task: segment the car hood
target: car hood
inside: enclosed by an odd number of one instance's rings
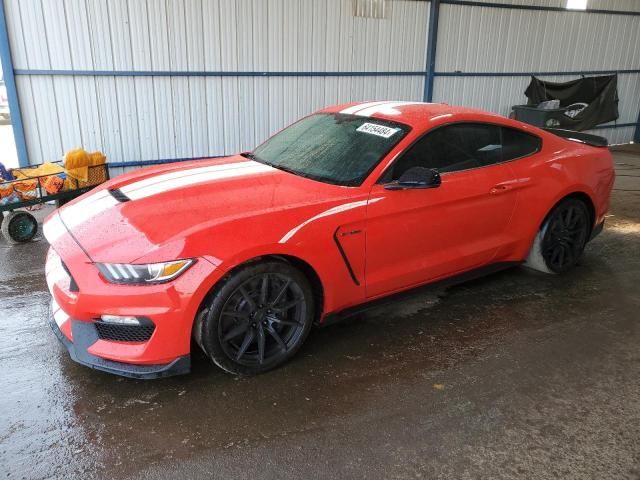
[[[175,258],[180,255],[196,256],[203,253],[187,246],[190,235],[204,231],[211,232],[218,226],[231,222],[332,201],[346,195],[346,187],[330,185],[300,177],[248,159],[238,156],[140,170],[111,180],[100,188],[83,196],[59,210],[60,219],[91,260],[96,262],[129,263],[148,258],[150,253],[162,249],[167,258]]]

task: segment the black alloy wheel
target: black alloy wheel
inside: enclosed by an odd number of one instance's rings
[[[589,221],[590,215],[583,201],[575,199],[570,199],[558,205],[552,212],[547,221],[547,228],[543,238],[541,247],[542,255],[547,266],[553,273],[561,273],[566,271],[576,264],[582,253],[587,242],[590,229]]]
[[[313,296],[309,283],[304,275],[292,266],[284,262],[272,261],[248,266],[232,275],[222,286],[215,296],[202,326],[201,345],[217,365],[232,373],[253,374],[269,370],[285,362],[296,352],[308,335],[313,319]]]

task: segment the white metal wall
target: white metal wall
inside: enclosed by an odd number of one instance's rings
[[[66,70],[194,72],[211,71],[241,72],[254,71],[318,72],[377,71],[424,71],[428,2],[394,0],[387,8],[385,19],[355,17],[351,0],[4,0],[15,70]],[[17,75],[17,83],[30,163],[59,158],[65,150],[79,146],[103,150],[112,162],[178,158],[231,153],[250,148],[295,119],[324,106],[347,101],[373,99],[422,100],[424,78],[420,75],[384,77],[107,76]]]
[[[640,69],[640,16],[597,14],[577,12],[538,11],[443,4],[440,13],[436,65],[436,72],[544,72]],[[526,102],[524,92],[529,82],[529,77],[436,77],[434,89],[434,100],[487,109],[508,116],[512,105]],[[617,123],[636,123],[640,107],[640,74],[620,74],[618,80],[620,116]],[[629,142],[633,139],[635,127],[601,129],[594,132],[608,137],[611,143]],[[640,1],[589,1],[589,8],[624,9],[640,10]],[[566,3],[558,0],[510,1],[514,4],[562,6]],[[546,81],[565,81],[577,76],[543,76]]]
[[[427,47],[428,1],[388,0],[385,19],[354,17],[353,0],[4,0],[10,41],[30,163],[59,158],[66,150],[80,146],[105,151],[111,162],[155,160],[225,154],[249,149],[296,118],[326,105],[348,101],[384,99],[422,100]],[[441,4],[436,72],[511,72],[640,69],[640,16],[537,11]],[[434,101],[474,106],[507,115],[513,104],[524,103],[528,77],[437,77],[434,86]],[[640,74],[620,74],[619,83],[621,123],[636,123],[640,105]],[[415,72],[405,76],[179,76],[187,72]],[[640,0],[589,0],[589,8],[640,11]],[[635,127],[597,130],[614,143],[632,140]],[[483,0],[502,3],[563,7],[567,0]],[[19,70],[46,70],[46,75],[22,75]],[[162,72],[161,76],[132,76],[134,72]],[[52,70],[77,71],[75,75],[50,74]],[[93,76],[94,71],[117,72],[113,75]],[[543,77],[559,81],[576,77]]]
[[[622,11],[636,11],[640,12],[640,1],[636,0],[588,0],[588,9],[598,9]],[[567,0],[470,0],[470,1],[486,3],[498,3],[515,5],[536,6],[565,8],[567,4]]]

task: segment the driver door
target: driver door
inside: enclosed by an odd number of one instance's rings
[[[445,125],[427,134],[411,146],[390,168],[382,182],[372,188],[367,209],[366,260],[366,296],[372,298],[466,271],[490,263],[501,247],[512,241],[508,226],[516,205],[516,190],[510,188],[517,178],[509,163],[501,163],[501,127],[487,124],[463,124]],[[439,169],[442,183],[437,188],[389,190],[383,184],[396,181],[409,169],[416,166]]]

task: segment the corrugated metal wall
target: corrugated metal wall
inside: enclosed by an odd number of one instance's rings
[[[445,4],[441,6],[436,67],[436,72],[547,72],[640,69],[640,16],[612,15],[575,12],[539,11]],[[477,107],[508,115],[514,103],[526,103],[524,92],[530,80],[528,76],[486,77],[439,77],[435,80],[434,99]],[[636,123],[640,107],[640,74],[619,74],[620,117],[617,123]],[[593,132],[608,137],[611,143],[629,142],[633,139],[635,127],[600,129]],[[589,1],[589,8],[630,9],[634,6],[640,12],[640,1]],[[556,0],[506,2],[506,3],[563,7],[567,2]],[[577,78],[572,76],[543,76],[544,80],[563,81]]]
[[[640,12],[640,1],[636,0],[588,0],[588,9],[599,9],[623,11],[635,11]],[[535,6],[565,8],[567,4],[567,0],[469,0],[474,2],[491,3],[497,3],[514,5]]]
[[[4,0],[6,17],[29,158],[31,164],[59,158],[66,150],[79,146],[105,151],[112,162],[157,160],[225,154],[248,149],[297,118],[326,105],[347,101],[384,99],[423,100],[430,2],[413,0],[387,0],[386,19],[355,17],[353,0]],[[523,93],[529,80],[526,76],[463,76],[475,72],[558,72],[592,70],[640,69],[640,16],[495,8],[444,3],[440,9],[433,101],[470,105],[508,115],[511,105],[526,102]],[[627,73],[619,76],[621,123],[637,123],[640,106],[640,75]],[[589,0],[589,8],[640,11],[640,0]],[[487,2],[562,8],[566,0],[483,0]],[[597,130],[615,143],[632,140],[635,127]],[[566,80],[576,76],[546,76],[550,80]],[[452,77],[437,74],[459,72]]]
[[[424,71],[428,3],[412,1],[391,1],[384,20],[353,16],[352,0],[187,0],[4,0],[15,70],[44,70],[200,72],[283,72]],[[297,118],[326,105],[355,100],[376,99],[422,100],[424,76],[311,77],[307,76],[147,76],[17,75],[17,86],[23,114],[30,163],[59,158],[65,150],[78,146],[105,151],[112,162],[191,157],[231,153],[252,147]]]

